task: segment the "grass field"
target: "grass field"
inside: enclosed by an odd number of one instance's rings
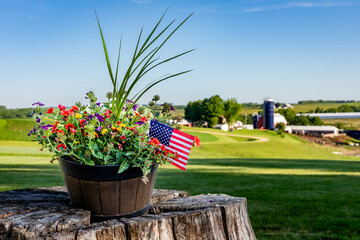
[[[251,222],[258,239],[358,239],[360,232],[360,158],[332,154],[333,149],[307,143],[297,137],[286,135],[285,139],[272,132],[244,130],[234,131],[231,136],[218,135],[218,130],[192,128],[184,128],[184,131],[197,136],[201,139],[201,147],[192,150],[187,170],[185,172],[177,169],[170,165],[161,167],[156,183],[156,188],[176,189],[189,191],[193,195],[203,193],[223,193],[247,198]],[[22,188],[48,186],[64,185],[57,163],[50,164],[50,155],[46,152],[40,152],[37,144],[32,142],[0,141],[0,191]],[[239,135],[268,138],[268,142],[260,142],[252,141],[250,137],[238,138]],[[204,133],[209,130],[212,134]]]
[[[358,119],[323,119],[321,120],[325,123],[323,124],[334,124],[338,122],[339,122],[343,123],[345,128],[351,128],[360,129],[360,118],[356,118]]]
[[[26,141],[30,141],[30,139],[28,136],[28,134],[33,127],[35,123],[35,121],[31,119],[0,119],[0,140],[7,140]]]

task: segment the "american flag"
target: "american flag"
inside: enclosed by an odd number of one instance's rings
[[[168,150],[178,153],[179,159],[171,159],[171,163],[175,166],[183,170],[185,170],[187,162],[191,149],[194,140],[194,136],[187,134],[176,129],[174,129],[164,124],[162,124],[152,120],[150,123],[150,129],[149,134],[150,136],[158,139],[161,144],[165,146]]]

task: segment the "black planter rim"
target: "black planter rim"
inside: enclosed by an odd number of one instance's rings
[[[75,178],[80,179],[91,181],[117,181],[131,179],[136,178],[144,176],[141,168],[137,167],[131,167],[125,171],[119,174],[118,171],[120,165],[96,165],[92,166],[84,164],[77,163],[77,162],[61,158],[59,160],[59,165],[63,173],[67,175]],[[157,168],[158,164],[151,168],[151,173]]]

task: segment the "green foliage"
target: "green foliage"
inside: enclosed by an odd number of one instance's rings
[[[337,122],[333,124],[331,124],[339,129],[344,129],[345,124],[341,122]]]
[[[325,125],[319,117],[311,117],[302,115],[298,116],[296,116],[296,114],[295,110],[291,109],[279,109],[278,112],[285,117],[289,125],[301,125],[305,126],[310,125],[318,126]]]
[[[4,106],[0,106],[0,119],[14,119],[12,118],[25,119],[32,118],[32,109],[30,108],[10,109],[6,109],[6,107]]]
[[[220,117],[225,113],[224,104],[223,100],[221,99],[219,95],[216,95],[209,98],[205,98],[202,103],[203,115],[203,119],[208,122],[209,127],[212,127],[218,123]]]
[[[229,125],[230,128],[232,124],[233,123],[234,123],[239,114],[241,110],[242,105],[241,104],[237,102],[236,98],[231,98],[224,101],[224,116],[226,120]]]
[[[115,113],[116,119],[124,120],[127,116],[127,112],[123,113],[123,109],[126,104],[127,99],[131,99],[133,105],[150,89],[154,86],[166,80],[186,73],[192,71],[189,70],[172,74],[168,74],[160,78],[149,83],[133,96],[130,95],[137,86],[139,81],[148,73],[157,67],[165,63],[167,63],[194,50],[194,49],[187,51],[166,59],[162,61],[158,62],[159,58],[155,58],[155,56],[164,45],[171,37],[193,14],[191,14],[171,31],[170,28],[175,21],[170,22],[167,26],[155,34],[166,12],[165,12],[145,40],[142,40],[143,29],[141,29],[133,56],[121,82],[118,82],[118,72],[120,59],[121,45],[121,39],[120,42],[116,68],[115,69],[115,74],[112,69],[107,48],[103,34],[98,17],[96,14],[99,29],[103,45],[104,52],[110,77],[113,87],[111,98],[111,110]],[[155,43],[158,45],[154,47]],[[159,40],[163,37],[163,40]],[[129,109],[133,107],[131,105]]]
[[[185,110],[185,119],[186,119],[192,122],[197,122],[202,120],[203,111],[202,106],[202,100],[198,100],[198,101],[189,102],[186,107]]]

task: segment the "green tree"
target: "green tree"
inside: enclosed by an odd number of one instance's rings
[[[229,125],[230,128],[232,125],[232,123],[234,123],[239,114],[241,110],[242,105],[240,103],[239,104],[235,98],[229,98],[231,99],[227,99],[224,103],[224,116],[226,120],[226,121]]]
[[[185,119],[186,119],[192,122],[197,122],[201,120],[202,120],[202,111],[203,113],[202,106],[202,102],[201,100],[197,100],[199,101],[189,102],[185,108]]]
[[[323,122],[319,117],[311,117],[310,120],[311,125],[317,126],[321,126],[325,124]]]
[[[208,127],[212,127],[217,124],[220,117],[220,116],[224,114],[224,103],[222,99],[221,99],[219,95],[216,95],[209,98],[204,99],[202,103],[203,117],[201,118],[208,122]]]
[[[290,109],[279,109],[278,112],[285,117],[285,118],[289,124],[293,124],[294,120],[296,116],[296,114],[295,110],[288,108]]]

